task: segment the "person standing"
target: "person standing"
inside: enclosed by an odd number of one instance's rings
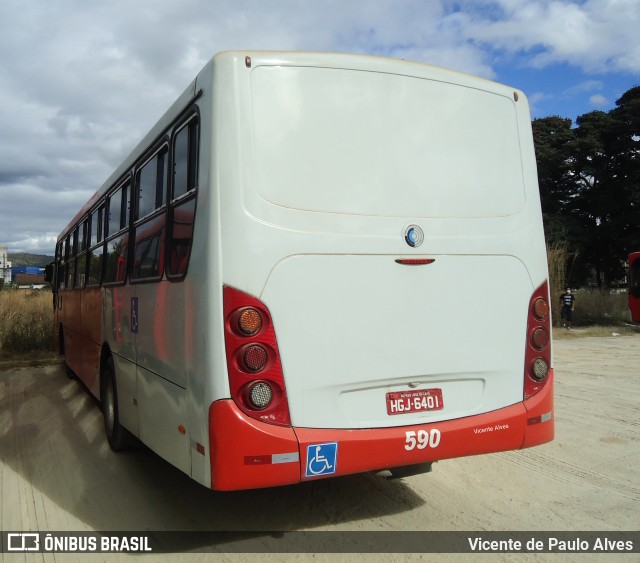
[[[560,297],[561,311],[561,319],[564,327],[571,331],[572,314],[575,308],[575,296],[571,292],[571,288],[566,286],[565,291]]]

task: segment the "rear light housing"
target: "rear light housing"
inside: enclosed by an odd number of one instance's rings
[[[546,280],[532,295],[529,305],[526,338],[524,378],[524,400],[541,391],[548,379],[551,368],[551,316],[549,302],[548,282]]]
[[[224,314],[225,324],[224,328],[227,364],[231,395],[235,403],[246,415],[263,422],[284,426],[290,426],[290,416],[283,374],[273,322],[268,308],[257,298],[228,286],[224,286],[223,291]]]

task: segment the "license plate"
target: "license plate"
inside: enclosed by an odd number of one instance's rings
[[[386,394],[387,413],[391,415],[442,410],[444,407],[441,388],[433,388],[402,392],[390,392]]]

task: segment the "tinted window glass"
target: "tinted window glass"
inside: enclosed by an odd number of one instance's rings
[[[138,199],[138,209],[137,218],[144,217],[156,209],[157,174],[158,170],[157,161],[157,157],[153,157],[140,171],[138,177],[138,188],[139,192]]]
[[[86,250],[87,246],[87,241],[88,219],[85,219],[82,223],[80,227],[79,236],[79,252]]]
[[[85,286],[86,280],[86,264],[87,254],[83,253],[77,257],[76,262],[76,267],[74,287],[81,288]]]
[[[100,284],[102,273],[103,251],[103,245],[102,245],[88,252],[88,273],[87,286],[95,286]]]
[[[130,200],[131,192],[130,185],[131,184],[127,183],[122,186],[122,203],[121,218],[120,222],[121,228],[126,228],[129,224],[129,218]]]
[[[120,230],[122,210],[122,187],[112,194],[109,200],[108,227],[108,234],[112,234]]]
[[[124,282],[127,268],[127,251],[126,236],[122,236],[114,239],[107,243],[106,265],[104,279],[104,283]]]
[[[166,167],[167,162],[166,151],[162,151],[145,164],[138,173],[138,206],[136,218],[141,218],[151,213],[162,206],[166,200],[166,184],[167,180]]]
[[[178,198],[195,188],[196,174],[197,148],[197,120],[193,119],[177,133],[174,142],[174,156],[173,199]]]
[[[196,200],[193,198],[174,207],[172,214],[172,220],[171,238],[169,248],[169,262],[167,268],[167,275],[170,277],[182,277],[186,274],[192,242],[195,213]]]
[[[99,208],[92,213],[91,220],[91,227],[90,246],[94,246],[99,243],[102,239],[102,222],[103,208]]]
[[[64,287],[65,275],[64,252],[64,243],[60,242],[57,247],[56,255],[57,261],[56,281],[58,289]]]
[[[188,191],[188,128],[184,127],[176,136],[174,147],[174,183],[173,198],[179,197]]]
[[[136,235],[132,279],[145,279],[158,278],[162,275],[163,269],[163,258],[165,214],[163,214],[141,225],[136,228]]]
[[[127,227],[129,223],[129,213],[130,187],[128,182],[124,184],[113,193],[109,200],[108,227],[108,234],[112,234],[117,232],[121,229]]]

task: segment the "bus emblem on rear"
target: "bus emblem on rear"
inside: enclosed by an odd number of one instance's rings
[[[424,235],[422,230],[419,226],[415,225],[410,225],[405,228],[404,233],[404,237],[407,244],[412,247],[417,247],[421,245],[424,239]]]

